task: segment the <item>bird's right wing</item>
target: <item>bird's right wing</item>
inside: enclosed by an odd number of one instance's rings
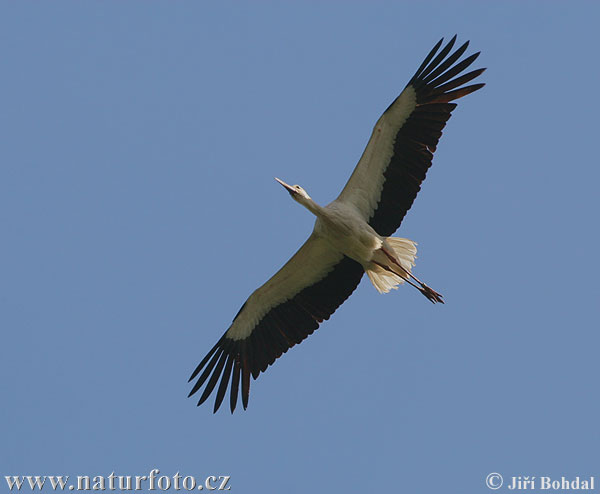
[[[396,230],[415,199],[432,161],[433,155],[443,130],[456,105],[453,101],[482,88],[484,84],[465,85],[481,74],[484,68],[462,73],[477,59],[478,52],[458,62],[468,46],[468,41],[451,53],[457,36],[438,52],[442,44],[442,40],[432,49],[406,87],[378,120],[366,148],[353,173],[337,200],[354,206],[368,223],[382,236],[390,236]]]
[[[314,332],[322,321],[327,319],[352,293],[360,281],[364,271],[360,264],[332,249],[324,239],[313,233],[291,259],[269,280],[249,297],[234,319],[232,325],[196,368],[190,379],[194,379],[201,373],[190,394],[194,394],[207,382],[198,404],[202,404],[212,392],[220,378],[214,409],[215,413],[220,406],[231,379],[230,406],[232,414],[236,406],[240,381],[242,385],[242,407],[247,408],[251,374],[254,379],[287,350]]]

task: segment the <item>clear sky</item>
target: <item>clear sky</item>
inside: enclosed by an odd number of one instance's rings
[[[232,493],[372,492],[486,492],[485,475],[600,476],[598,453],[600,310],[599,165],[595,150],[599,126],[598,2],[251,2],[211,4],[191,1],[1,2],[0,7],[0,279],[1,358],[0,363],[0,492],[7,490],[3,475],[146,475],[154,467],[166,475],[231,475]],[[482,54],[474,67],[486,66],[484,89],[461,100],[443,135],[424,187],[398,233],[420,243],[416,274],[445,296],[446,305],[433,305],[408,286],[383,297],[364,279],[355,294],[313,336],[292,349],[252,385],[249,410],[212,414],[212,403],[198,408],[188,396],[188,375],[226,329],[246,297],[282,265],[310,233],[314,219],[282,190],[273,177],[300,184],[322,205],[335,198],[356,164],[377,118],[401,90],[438,38],[455,34]]]

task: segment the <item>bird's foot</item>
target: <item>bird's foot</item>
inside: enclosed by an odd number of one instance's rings
[[[419,289],[423,295],[424,295],[434,304],[439,302],[440,303],[444,304],[443,297],[443,296],[428,286],[422,283],[420,288]]]

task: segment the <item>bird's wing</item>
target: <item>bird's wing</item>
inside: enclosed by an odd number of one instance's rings
[[[468,41],[450,55],[456,39],[456,35],[438,54],[443,40],[439,41],[425,59],[404,90],[388,108],[378,120],[365,150],[357,166],[337,200],[354,205],[368,222],[380,235],[388,236],[393,234],[410,208],[430,167],[435,149],[444,128],[456,104],[450,102],[481,88],[484,84],[465,85],[482,73],[486,69],[479,69],[460,75],[479,56],[478,52],[456,63],[468,47]]]
[[[287,350],[314,332],[322,321],[327,319],[350,295],[359,283],[364,271],[360,264],[332,249],[324,239],[313,233],[291,259],[269,280],[249,297],[234,319],[231,326],[193,372],[190,381],[199,376],[189,396],[194,394],[207,383],[197,405],[202,404],[209,396],[220,378],[214,409],[215,413],[219,408],[231,380],[230,405],[232,414],[236,406],[240,381],[243,407],[247,408],[251,374],[254,379]]]

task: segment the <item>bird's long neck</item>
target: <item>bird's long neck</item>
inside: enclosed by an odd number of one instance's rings
[[[311,198],[303,198],[297,202],[301,204],[311,212],[318,217],[322,215],[323,208],[318,204]]]

